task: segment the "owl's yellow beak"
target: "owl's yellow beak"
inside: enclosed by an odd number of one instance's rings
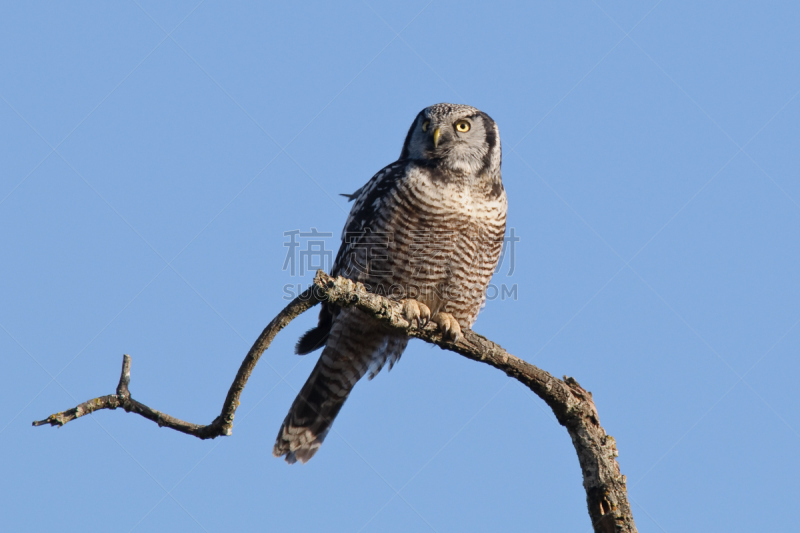
[[[434,147],[438,147],[439,139],[440,141],[441,132],[440,128],[436,128],[433,133],[433,137]]]

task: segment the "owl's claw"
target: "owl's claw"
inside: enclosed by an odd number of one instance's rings
[[[454,343],[458,341],[462,336],[461,327],[454,317],[450,313],[438,312],[432,319],[433,322],[437,324],[445,340],[448,340]]]
[[[430,320],[431,314],[429,307],[424,304],[413,299],[404,300],[403,307],[403,317],[410,323],[416,322],[418,328],[424,328]]]

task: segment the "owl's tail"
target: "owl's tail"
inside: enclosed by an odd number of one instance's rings
[[[392,365],[402,353],[408,341],[407,337],[398,337],[382,331],[365,316],[355,310],[344,310],[335,320],[325,347],[314,369],[293,403],[280,429],[273,450],[275,457],[285,456],[288,463],[307,462],[318,450],[329,431],[335,418],[358,380],[369,372],[371,379],[387,361]]]

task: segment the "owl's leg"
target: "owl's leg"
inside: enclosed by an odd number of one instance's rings
[[[432,321],[437,324],[445,340],[448,340],[454,343],[457,342],[462,335],[461,328],[458,322],[450,313],[440,312],[432,317]]]
[[[429,307],[423,303],[413,299],[408,299],[403,302],[403,316],[410,324],[416,321],[417,327],[424,327],[431,318],[431,312]]]

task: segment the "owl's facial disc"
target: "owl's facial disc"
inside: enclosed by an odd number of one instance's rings
[[[452,104],[436,104],[421,111],[410,128],[400,158],[418,159],[454,173],[453,175],[476,175],[485,171],[492,175],[499,171],[500,151],[496,127],[489,117],[474,107]]]

